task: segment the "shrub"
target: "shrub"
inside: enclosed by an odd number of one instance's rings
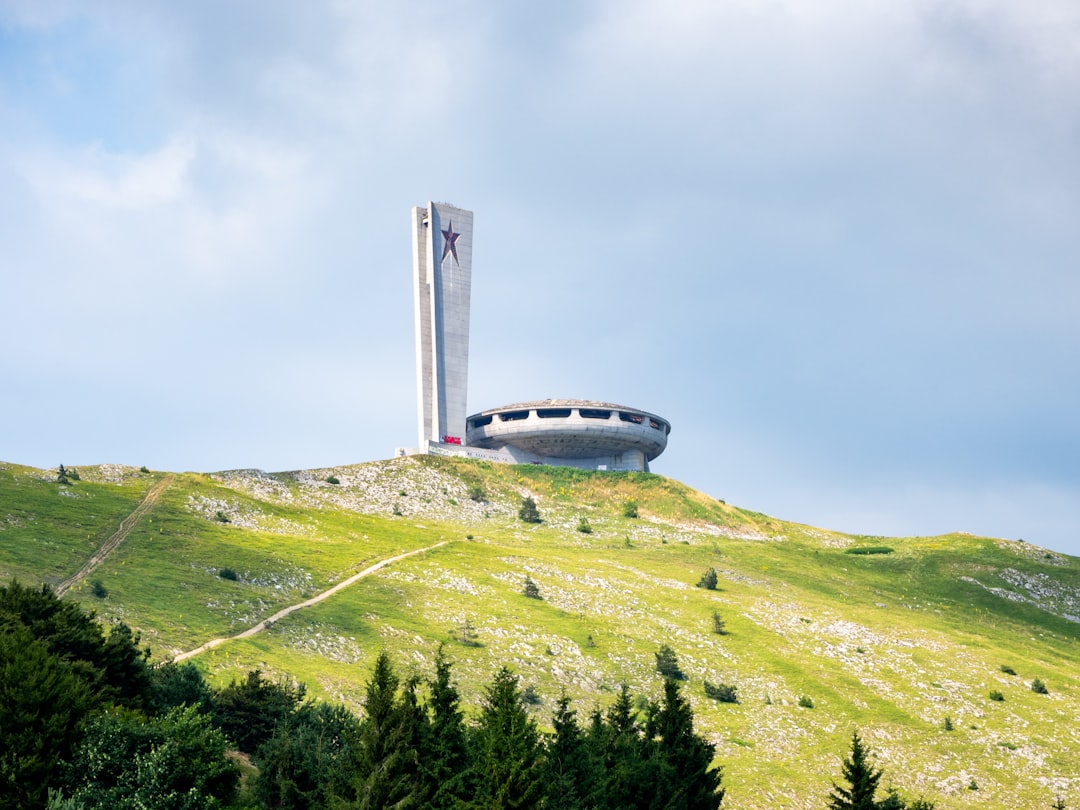
[[[1000,667],[1000,671],[1006,674],[1015,676],[1017,673],[1011,666],[1003,663]]]
[[[677,680],[685,680],[686,676],[681,670],[678,663],[677,655],[671,647],[665,644],[661,646],[658,652],[654,653],[656,661],[656,670],[666,678]]]
[[[810,696],[804,695],[799,697],[798,704],[799,707],[811,709],[815,708],[814,702]]]
[[[954,725],[950,717],[946,716],[943,722],[942,727],[944,731],[954,731]]]
[[[479,634],[471,622],[466,615],[458,627],[453,631],[455,636],[463,646],[472,647],[477,647],[481,646],[477,639]]]
[[[1004,696],[1002,692],[998,690],[991,690],[989,693],[989,699],[993,701],[999,702],[1003,702],[1005,700]]]
[[[220,578],[232,581],[238,581],[238,576],[234,569],[226,567],[219,570],[219,576]]]
[[[227,524],[231,522],[229,516],[222,511],[217,511],[215,516],[217,521],[223,524]]]
[[[524,704],[529,705],[538,705],[543,701],[537,689],[534,685],[528,685],[521,691],[521,699]]]
[[[468,490],[468,496],[470,500],[480,503],[487,503],[487,492],[482,484],[477,483],[470,486]]]
[[[1044,682],[1038,678],[1034,678],[1031,684],[1031,690],[1038,694],[1048,694],[1048,690]]]
[[[60,484],[69,484],[70,482],[68,478],[67,471],[63,464],[59,465],[56,481]]]
[[[718,576],[714,568],[710,567],[704,573],[697,584],[697,587],[709,590],[716,590],[718,581]]]
[[[543,598],[536,582],[527,575],[525,579],[522,592],[526,597],[539,600]]]
[[[720,702],[738,704],[737,691],[734,685],[719,684],[715,685],[706,680],[704,683],[704,691],[707,697],[711,698]]]
[[[395,516],[402,516],[403,514],[400,504],[394,503],[392,510],[392,514]]]
[[[720,635],[725,635],[727,634],[725,621],[720,616],[719,612],[713,609],[712,614],[712,633]]]
[[[340,480],[334,475],[329,475],[326,479],[326,483],[333,485],[340,485]]]
[[[139,468],[140,473],[148,473],[151,471],[144,465]]]
[[[94,579],[91,584],[91,591],[93,596],[100,599],[104,599],[108,596],[108,592],[106,588],[99,579]]]
[[[865,546],[861,547],[854,547],[846,549],[844,553],[855,555],[868,555],[889,554],[894,553],[894,548],[886,546]]]
[[[526,523],[539,524],[542,520],[535,501],[531,496],[526,496],[522,501],[518,515],[520,520]]]
[[[627,518],[638,518],[638,506],[635,500],[630,499],[624,502],[622,512],[623,516]]]
[[[586,517],[582,516],[578,521],[577,530],[580,533],[587,534],[591,534],[593,530]]]

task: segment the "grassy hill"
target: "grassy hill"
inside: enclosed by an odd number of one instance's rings
[[[193,658],[220,684],[252,668],[305,682],[310,693],[357,704],[377,652],[389,649],[402,671],[427,672],[437,645],[445,641],[466,701],[471,705],[498,665],[506,661],[542,698],[535,711],[543,724],[564,688],[582,713],[610,701],[621,682],[650,697],[661,691],[654,655],[662,643],[676,650],[699,728],[716,744],[731,808],[821,807],[856,726],[887,772],[884,781],[910,796],[923,794],[943,808],[1046,808],[1057,795],[1080,804],[1080,560],[1015,541],[957,535],[923,538],[858,537],[791,523],[731,506],[659,476],[415,457],[331,469],[271,474],[254,471],[177,474],[110,556],[64,595],[138,629],[159,661],[241,632],[395,554],[430,549],[385,567],[317,604],[292,613],[249,638],[226,642]],[[61,486],[54,472],[0,463],[0,579],[65,584],[166,475],[113,465],[79,468],[80,480]],[[739,704],[720,703],[704,696],[704,681],[737,686]],[[525,494],[535,497],[544,520],[536,526],[519,522],[516,512]],[[719,574],[717,590],[694,586],[710,566]],[[539,584],[541,601],[521,594],[526,576]],[[714,611],[725,622],[726,635],[714,633]],[[623,516],[628,500],[636,501],[638,518]],[[1049,693],[1031,691],[1036,677]],[[577,531],[584,517],[593,531]]]

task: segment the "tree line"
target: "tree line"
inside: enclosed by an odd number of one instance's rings
[[[367,684],[361,717],[340,703],[308,700],[303,685],[268,679],[257,669],[219,689],[210,687],[194,663],[151,665],[149,651],[126,625],[117,622],[107,634],[91,612],[57,598],[49,587],[27,588],[14,581],[0,589],[0,810],[257,810],[288,807],[292,810],[406,808],[601,810],[716,810],[723,802],[722,769],[713,765],[715,747],[694,730],[693,715],[677,676],[665,675],[662,695],[656,701],[634,696],[625,684],[607,709],[594,708],[582,717],[565,694],[556,701],[549,730],[540,730],[517,676],[504,665],[494,674],[471,718],[467,721],[450,662],[441,646],[434,657],[432,677],[401,677],[387,653],[378,655]],[[877,792],[881,774],[856,731],[840,777],[822,804],[832,810],[933,810],[932,802]]]
[[[505,666],[496,671],[473,718],[467,722],[449,660],[440,647],[431,679],[401,678],[387,653],[379,654],[366,689],[362,717],[340,704],[308,700],[303,686],[269,679],[257,670],[215,691],[193,663],[151,665],[148,647],[122,622],[105,631],[92,614],[59,599],[46,585],[34,590],[14,582],[0,589],[0,810],[213,810],[217,808],[335,808],[594,808],[718,808],[723,798],[720,769],[712,766],[714,747],[694,731],[692,711],[676,680],[668,680],[659,701],[638,701],[625,686],[607,711],[596,709],[582,719],[565,694],[557,702],[550,731],[542,731],[529,712],[518,677]],[[254,766],[241,787],[241,769],[246,760]]]

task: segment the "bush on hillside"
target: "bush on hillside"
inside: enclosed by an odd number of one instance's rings
[[[726,622],[721,617],[718,611],[714,610],[712,612],[712,633],[720,635],[727,635]]]
[[[669,645],[664,644],[660,648],[658,652],[654,653],[656,661],[656,671],[665,677],[674,680],[686,680],[686,676],[682,671],[679,665],[677,655]]]
[[[1031,689],[1034,693],[1041,694],[1048,694],[1048,690],[1044,682],[1038,678],[1034,678],[1031,684]]]
[[[625,518],[638,518],[638,506],[635,500],[630,499],[624,502],[622,513]]]
[[[716,590],[718,582],[718,576],[716,570],[710,566],[704,573],[698,582],[697,587],[709,590]]]
[[[715,685],[706,680],[704,683],[704,691],[706,696],[717,701],[722,702],[736,704],[738,703],[737,691],[735,685],[719,684]]]
[[[593,530],[586,517],[582,516],[578,521],[577,530],[580,533],[587,534],[591,534]]]
[[[866,546],[862,547],[854,547],[846,549],[844,553],[855,555],[873,555],[890,554],[894,553],[894,548],[886,546]]]
[[[998,690],[991,690],[988,696],[991,701],[1000,702],[1004,702],[1005,698],[1002,692]]]
[[[522,592],[524,596],[534,599],[542,600],[542,596],[539,588],[536,582],[527,575],[525,579]]]
[[[526,496],[522,501],[518,515],[520,520],[526,523],[535,524],[540,524],[542,520],[535,501],[531,496]]]

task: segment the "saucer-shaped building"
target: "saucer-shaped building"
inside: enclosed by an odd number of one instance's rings
[[[649,462],[664,451],[671,428],[668,421],[657,415],[635,408],[601,401],[566,399],[552,399],[509,405],[480,412],[467,418],[466,446],[508,453],[518,463],[536,463],[596,469],[647,471]]]

